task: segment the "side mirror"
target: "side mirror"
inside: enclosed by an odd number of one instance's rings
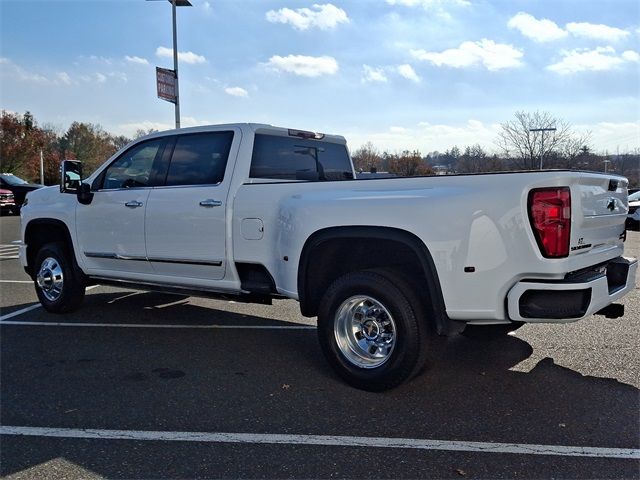
[[[82,178],[82,166],[81,162],[73,160],[62,160],[60,168],[60,193],[70,193],[74,194],[78,193]]]

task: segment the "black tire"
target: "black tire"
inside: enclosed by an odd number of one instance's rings
[[[37,295],[43,308],[52,313],[66,313],[76,310],[82,303],[85,293],[85,284],[77,277],[71,257],[65,244],[61,242],[47,244],[41,247],[36,256],[34,267],[35,278],[34,282]],[[44,287],[39,287],[38,276],[43,281]],[[59,289],[51,287],[55,282]]]
[[[488,325],[467,325],[461,333],[465,337],[476,340],[492,340],[501,338],[518,329],[525,324],[522,322],[512,322],[508,324]]]
[[[325,294],[321,302],[318,315],[318,332],[320,344],[324,354],[332,368],[349,384],[357,388],[370,391],[381,391],[394,388],[421,371],[430,357],[430,349],[443,340],[437,338],[433,324],[429,318],[423,318],[422,306],[417,302],[412,290],[400,276],[378,271],[360,271],[346,274],[334,281]],[[382,305],[390,315],[395,325],[394,344],[383,363],[365,366],[354,363],[359,360],[358,355],[348,349],[343,338],[341,347],[338,342],[336,331],[340,331],[340,308],[348,304],[348,300],[359,297],[367,297]],[[382,329],[375,326],[375,332],[379,333]],[[360,305],[355,300],[354,307]],[[356,318],[352,314],[349,318]],[[344,332],[350,331],[347,327]]]

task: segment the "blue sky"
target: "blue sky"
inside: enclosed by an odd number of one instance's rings
[[[578,132],[591,131],[593,148],[600,151],[629,151],[640,147],[640,2],[633,0],[320,0],[191,0],[194,7],[178,9],[178,50],[180,54],[180,89],[183,126],[250,121],[345,135],[353,149],[369,140],[381,149],[418,148],[424,153],[478,142],[491,151],[500,123],[511,119],[516,110],[545,110],[571,123]],[[171,68],[171,7],[167,1],[121,0],[99,1],[60,1],[0,0],[0,108],[17,112],[31,111],[39,122],[66,129],[73,120],[98,123],[109,132],[130,135],[138,128],[173,128],[173,105],[156,98],[155,66]]]

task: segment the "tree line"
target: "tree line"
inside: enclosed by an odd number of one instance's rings
[[[474,173],[520,170],[551,169],[574,169],[596,171],[607,171],[628,177],[632,186],[640,186],[640,151],[616,155],[594,153],[589,145],[589,134],[581,135],[574,132],[568,123],[545,112],[516,112],[514,119],[503,123],[495,142],[499,153],[489,153],[479,144],[460,147],[454,146],[444,152],[433,151],[423,155],[419,150],[403,150],[395,152],[380,151],[370,141],[351,154],[357,171],[387,172],[401,176],[413,176],[437,174]],[[58,183],[60,162],[64,159],[77,159],[82,160],[85,174],[89,174],[115,152],[134,139],[153,132],[155,130],[138,130],[133,138],[108,133],[100,125],[74,121],[65,132],[52,125],[38,125],[30,111],[22,115],[2,110],[0,126],[0,159],[2,172],[12,173],[32,181],[39,181],[41,151],[44,162],[44,181],[47,185]]]
[[[355,167],[359,172],[388,172],[396,175],[407,176],[436,174],[481,173],[505,171],[549,169],[567,169],[597,171],[606,171],[629,177],[629,186],[640,187],[640,150],[615,155],[595,153],[589,145],[590,134],[579,134],[573,131],[569,123],[554,117],[547,112],[515,112],[514,119],[503,123],[495,141],[498,153],[489,153],[479,144],[460,147],[454,146],[444,152],[434,151],[423,155],[417,150],[406,150],[394,153],[377,149],[373,143],[368,142],[352,153]]]
[[[115,152],[130,142],[132,138],[120,135],[113,135],[105,131],[100,125],[74,121],[65,132],[52,125],[38,125],[32,114],[28,111],[21,115],[2,110],[0,122],[0,170],[4,173],[13,173],[27,180],[40,182],[40,158],[42,154],[44,170],[44,184],[49,185],[58,183],[60,162],[64,159],[77,159],[82,161],[85,174],[90,174]],[[134,138],[150,133],[154,130],[138,130]]]

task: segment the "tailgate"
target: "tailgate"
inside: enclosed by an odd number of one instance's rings
[[[622,244],[624,233],[627,210],[627,182],[625,178],[612,175],[580,173],[571,186],[572,218],[570,249],[570,256],[605,250]]]

